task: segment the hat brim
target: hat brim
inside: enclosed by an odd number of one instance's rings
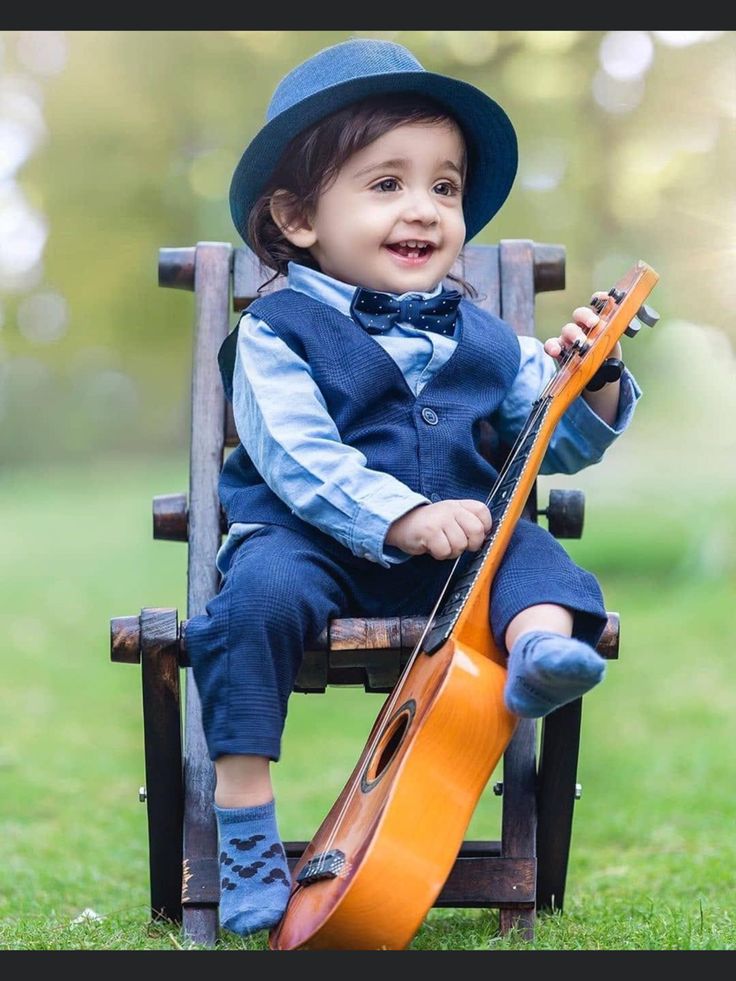
[[[463,207],[466,225],[466,242],[476,235],[498,211],[510,192],[518,167],[518,148],[515,130],[505,111],[491,98],[474,86],[450,77],[422,70],[415,72],[395,72],[352,79],[321,90],[285,110],[264,126],[245,149],[234,171],[229,194],[231,214],[235,227],[249,247],[248,217],[253,206],[265,188],[278,161],[291,140],[299,133],[332,113],[368,96],[385,93],[407,93],[427,96],[444,106],[461,127],[467,144],[468,162],[468,178],[463,198]]]

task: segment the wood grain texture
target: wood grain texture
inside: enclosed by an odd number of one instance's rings
[[[563,906],[572,833],[576,783],[581,727],[582,699],[576,699],[543,718],[538,779],[538,823],[537,832],[538,868],[537,901],[540,909],[561,910]]]
[[[471,854],[463,847],[434,905],[438,907],[457,908],[497,907],[505,904],[534,905],[534,863],[527,859],[512,859],[484,854]],[[219,869],[217,859],[211,858],[188,862],[185,866],[184,898],[186,903],[219,903]],[[308,843],[284,842],[290,871],[295,869]]]
[[[195,313],[192,370],[189,506],[189,541],[187,579],[187,616],[203,614],[207,602],[217,591],[219,574],[215,565],[215,557],[221,543],[220,508],[218,493],[218,480],[223,458],[224,396],[216,353],[229,330],[231,265],[232,249],[228,243],[200,242],[196,248],[195,277]],[[217,833],[212,804],[214,793],[214,769],[209,757],[201,722],[201,705],[192,672],[188,668],[186,680],[186,717],[184,763],[185,786],[184,859],[191,860],[217,854]],[[197,910],[185,906],[183,910],[184,932],[189,939],[204,945],[214,945],[217,932],[217,910],[213,907]]]
[[[178,629],[175,610],[148,608],[142,610],[140,620],[143,713],[148,826],[151,911],[154,918],[160,917],[179,922],[182,914],[181,897],[183,840],[183,798]]]
[[[140,663],[140,616],[133,616],[115,617],[110,620],[110,638],[111,658],[112,662],[129,663]]]
[[[502,818],[502,857],[507,858],[524,857],[534,865],[533,894],[536,895],[536,839],[537,817],[536,792],[536,721],[529,719],[520,719],[513,737],[504,755],[504,783]],[[519,929],[527,939],[533,939],[535,926],[535,911],[533,906],[520,910],[510,907],[502,907],[500,911],[500,929],[503,934],[514,928]]]
[[[534,287],[536,293],[552,291],[564,290],[566,281],[565,270],[566,248],[561,244],[533,243],[533,257],[534,269],[533,273]]]
[[[501,296],[500,316],[512,326],[518,335],[535,335],[534,253],[534,243],[529,240],[502,240],[499,244],[499,253]]]
[[[194,290],[194,280],[195,258],[196,251],[194,247],[186,247],[184,248],[161,248],[159,251],[158,286],[189,290]]]

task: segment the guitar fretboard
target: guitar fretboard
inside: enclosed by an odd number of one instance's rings
[[[428,655],[439,649],[448,639],[470,595],[474,585],[496,540],[527,465],[531,453],[551,404],[551,399],[547,397],[534,403],[529,417],[508,456],[507,462],[492,489],[487,503],[492,519],[491,531],[471,563],[465,567],[462,576],[456,579],[451,578],[446,588],[447,596],[433,621],[421,649]]]

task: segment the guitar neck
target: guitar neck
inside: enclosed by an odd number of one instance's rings
[[[558,370],[533,405],[529,415],[486,502],[492,516],[492,527],[486,541],[459,578],[454,576],[462,557],[458,558],[437,602],[436,610],[420,643],[422,650],[429,655],[438,650],[463,623],[467,624],[477,610],[486,622],[490,584],[531,491],[556,425],[573,400],[579,396],[612,351],[623,333],[636,334],[630,325],[658,280],[658,274],[644,262],[639,261],[609,292],[608,298],[599,305],[599,323],[589,332],[585,346],[570,349],[558,364]]]

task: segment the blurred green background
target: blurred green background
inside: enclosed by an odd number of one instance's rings
[[[134,670],[109,664],[108,620],[150,606],[175,606],[185,615],[186,547],[151,540],[151,497],[186,490],[193,295],[157,287],[158,249],[212,240],[241,244],[230,220],[227,196],[230,175],[245,145],[260,128],[273,87],[292,66],[323,47],[355,35],[342,31],[0,31],[0,468],[0,648],[2,656],[0,771],[3,866],[12,873],[0,886],[0,916],[11,925],[20,910],[40,921],[64,921],[87,905],[132,909],[145,920],[147,860],[143,809],[133,802],[142,773],[140,698]],[[600,869],[585,878],[603,844],[595,834],[622,807],[605,847],[632,826],[638,838],[694,859],[724,855],[712,837],[733,826],[734,642],[731,617],[736,579],[736,321],[734,317],[736,238],[736,33],[640,31],[365,31],[407,45],[426,68],[471,81],[502,104],[518,128],[519,175],[506,205],[475,242],[515,237],[566,245],[567,289],[538,298],[538,335],[552,336],[594,289],[607,289],[640,257],[662,276],[649,301],[662,315],[657,327],[623,343],[624,357],[645,392],[631,428],[599,464],[575,476],[540,479],[541,500],[549,487],[581,487],[587,496],[585,536],[566,547],[601,578],[609,607],[622,615],[622,659],[592,702],[582,764],[598,782],[598,809],[575,818],[582,849],[574,881],[583,892],[601,888]],[[315,821],[347,775],[338,764],[292,796],[301,774],[286,760],[279,772],[286,836],[305,837],[300,805],[308,797]],[[335,731],[344,733],[344,760],[353,760],[377,701],[349,697],[352,730],[335,701]],[[313,699],[297,699],[290,720],[295,758],[309,734],[318,740]],[[703,821],[688,835],[678,821],[682,792]],[[35,945],[11,930],[10,946]],[[683,769],[682,748],[693,756]]]
[[[227,193],[230,176],[243,148],[263,123],[267,101],[283,73],[318,49],[351,36],[346,32],[37,31],[0,34],[0,282],[2,366],[0,455],[4,465],[41,465],[185,451],[188,435],[188,380],[192,311],[191,296],[157,288],[157,249],[215,239],[241,245],[230,220]],[[627,344],[625,355],[647,393],[634,429],[615,451],[616,461],[627,469],[661,456],[657,477],[681,476],[684,447],[698,492],[709,493],[736,475],[730,461],[734,399],[734,256],[736,252],[735,149],[736,49],[734,32],[585,32],[390,31],[381,33],[409,46],[429,70],[453,74],[483,88],[504,106],[518,129],[521,162],[517,182],[501,213],[475,240],[480,243],[518,236],[567,246],[567,290],[539,298],[539,335],[550,337],[593,288],[607,288],[638,257],[652,264],[662,276],[652,301],[663,317],[655,333]]]

